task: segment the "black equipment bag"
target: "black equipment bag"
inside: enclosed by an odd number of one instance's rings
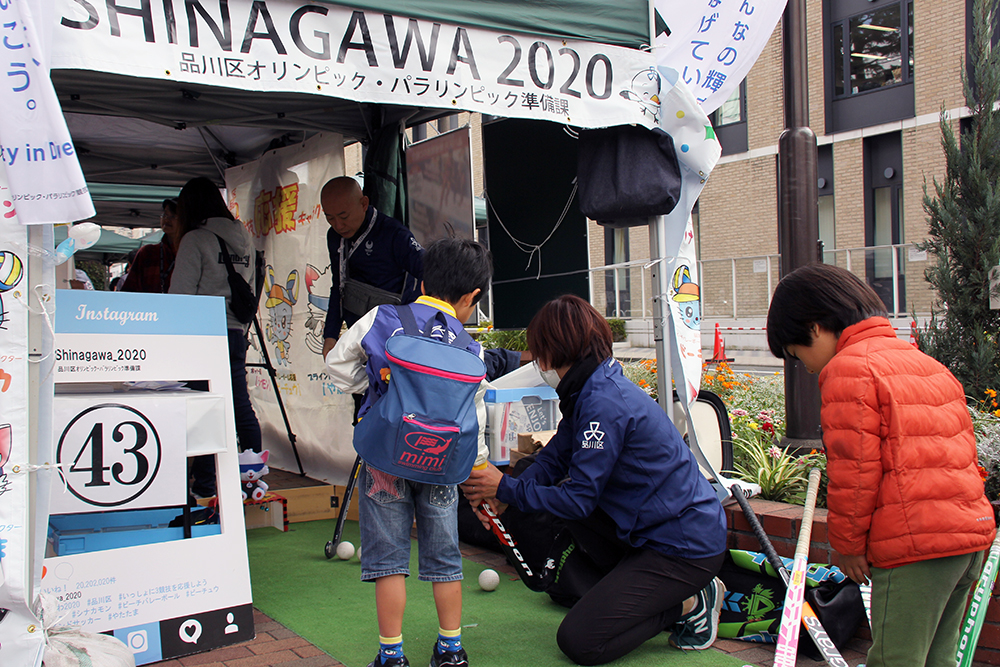
[[[672,137],[658,129],[650,130],[640,126],[622,125],[608,128],[580,131],[577,174],[581,212],[589,218],[610,226],[631,226],[648,224],[648,217],[668,214],[673,210],[680,196],[681,176]]]

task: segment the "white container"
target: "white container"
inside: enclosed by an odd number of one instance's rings
[[[560,419],[558,407],[558,397],[554,389],[546,385],[531,387],[494,389],[487,390],[485,397],[487,412],[486,438],[490,449],[489,461],[495,465],[509,464],[511,449],[516,450],[518,433],[536,432],[556,429]]]

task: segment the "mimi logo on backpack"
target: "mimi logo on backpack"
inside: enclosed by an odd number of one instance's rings
[[[354,448],[366,463],[379,470],[411,481],[443,485],[459,484],[468,478],[477,455],[479,426],[474,398],[486,371],[484,361],[466,349],[472,338],[461,328],[452,344],[431,337],[434,327],[440,327],[446,338],[449,330],[445,314],[439,311],[425,323],[423,334],[419,330],[410,306],[394,306],[404,332],[387,339],[385,348],[390,370],[390,379],[386,393],[379,398],[354,428]]]

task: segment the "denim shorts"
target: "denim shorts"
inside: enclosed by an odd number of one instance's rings
[[[365,464],[359,474],[359,511],[362,553],[362,581],[369,581],[395,574],[409,575],[411,529],[416,518],[417,532],[419,575],[420,581],[441,582],[462,580],[462,562],[458,536],[457,513],[458,491],[456,486],[435,485],[413,482],[372,469]]]

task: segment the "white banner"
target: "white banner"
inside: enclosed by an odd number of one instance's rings
[[[31,610],[33,600],[27,599],[32,575],[29,558],[32,548],[29,541],[32,516],[29,504],[29,444],[28,421],[29,385],[28,362],[27,257],[28,230],[19,224],[13,209],[4,169],[0,166],[0,306],[0,665],[40,665],[44,634]],[[39,630],[30,632],[32,626]]]
[[[665,268],[671,279],[666,301],[670,306],[672,348],[672,369],[678,394],[684,396],[688,405],[696,400],[700,387],[701,365],[701,300],[691,212],[704,184],[721,155],[721,149],[708,118],[676,71],[668,68],[659,68],[664,84],[673,85],[663,96],[661,104],[660,127],[673,138],[682,178],[680,197],[673,211],[666,216],[666,253]]]
[[[69,222],[94,217],[95,210],[50,78],[37,23],[45,19],[45,15],[32,14],[43,8],[43,4],[13,0],[0,0],[0,51],[3,55],[3,69],[6,75],[0,88],[0,107],[5,111],[0,127],[0,155],[7,170],[10,190],[9,197],[22,224],[55,223]]]
[[[694,2],[677,2],[670,0],[654,0],[655,11],[666,27],[659,26],[655,46],[657,64],[677,70],[705,112],[710,114],[723,104],[744,79],[769,39],[785,7],[786,0],[698,0]]]
[[[329,228],[320,206],[320,190],[328,179],[344,175],[343,140],[339,135],[318,135],[302,144],[268,152],[262,159],[226,171],[230,208],[254,235],[259,249],[265,250],[266,280],[258,314],[264,341],[252,334],[247,363],[262,362],[261,343],[276,371],[276,385],[265,368],[249,366],[247,370],[251,398],[261,425],[265,449],[270,450],[269,466],[297,472],[299,465],[290,446],[276,391],[280,391],[281,399],[296,440],[297,451],[304,470],[314,479],[344,485],[355,457],[352,442],[353,399],[339,391],[328,378],[322,356],[323,332],[331,286],[330,260],[326,239]]]
[[[653,126],[644,104],[629,96],[635,77],[655,65],[652,53],[591,42],[496,32],[300,0],[231,0],[227,3],[168,0],[142,3],[137,7],[84,0],[56,0],[59,9],[51,62],[53,68],[80,69],[249,90],[311,93],[358,101],[481,112],[485,114],[556,121],[583,127],[600,127],[629,123]]]

